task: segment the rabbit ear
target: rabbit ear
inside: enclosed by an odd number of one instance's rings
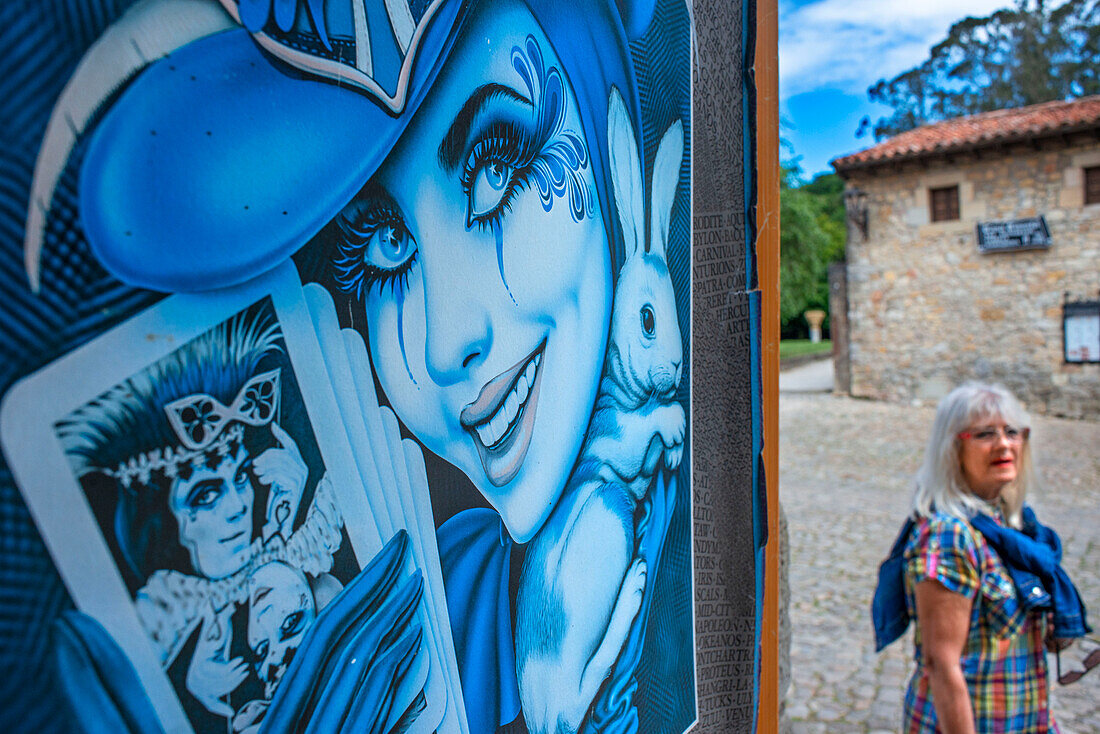
[[[680,165],[684,150],[683,129],[681,120],[676,120],[668,129],[660,142],[653,166],[652,175],[650,253],[665,259],[665,246],[669,232],[669,220],[679,176]]]
[[[609,165],[615,201],[623,234],[626,258],[631,258],[644,244],[644,199],[641,167],[636,139],[630,117],[619,91],[613,87],[610,94],[608,120]]]

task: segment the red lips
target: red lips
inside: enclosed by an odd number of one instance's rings
[[[541,383],[543,354],[546,344],[545,339],[532,353],[487,383],[481,390],[476,400],[464,408],[460,414],[460,422],[472,439],[487,477],[494,486],[503,486],[512,480],[519,472],[530,446]]]

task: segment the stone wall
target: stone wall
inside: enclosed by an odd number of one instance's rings
[[[890,400],[934,401],[966,378],[1000,382],[1018,395],[1035,412],[1082,418],[1100,418],[1100,364],[1064,364],[1061,309],[1065,292],[1073,300],[1095,300],[1100,290],[1100,204],[1084,205],[1083,167],[1100,165],[1100,144],[1092,143],[1049,149],[1029,147],[916,166],[852,172],[847,183],[868,192],[869,230],[867,239],[851,229],[847,246],[851,394]],[[980,221],[1005,220],[1044,215],[1053,241],[1048,250],[987,254],[979,252],[974,225]],[[930,222],[928,189],[959,185],[960,221]]]

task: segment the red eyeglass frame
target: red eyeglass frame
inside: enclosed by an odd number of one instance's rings
[[[957,438],[960,440],[965,440],[973,438],[973,432],[969,431],[964,431],[957,434]],[[1030,433],[1030,427],[1025,427],[1020,430],[1021,439],[1025,441],[1029,439]]]

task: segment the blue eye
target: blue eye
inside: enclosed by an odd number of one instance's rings
[[[374,287],[381,296],[386,285],[394,289],[404,286],[409,271],[416,259],[417,245],[395,203],[383,190],[374,187],[353,200],[337,218],[338,234],[338,251],[334,261],[334,274],[338,287],[363,301]]]
[[[280,626],[279,632],[281,640],[285,640],[296,635],[302,628],[305,617],[305,611],[299,610],[287,615]]]
[[[208,479],[199,482],[191,489],[185,500],[185,506],[192,511],[203,508],[208,508],[215,504],[225,492],[226,487],[223,481],[219,479]]]
[[[513,197],[527,185],[530,164],[536,157],[539,146],[528,131],[519,123],[506,121],[489,124],[483,135],[472,147],[463,167],[460,184],[466,197],[467,225],[485,227],[499,220],[509,210]]]
[[[234,474],[234,484],[238,489],[242,489],[246,487],[249,481],[249,472],[251,465],[251,461],[247,461],[240,466]]]
[[[469,219],[476,219],[482,218],[499,207],[507,192],[514,174],[514,167],[502,161],[494,160],[486,163],[477,169],[470,184],[469,199]]]
[[[392,222],[379,225],[370,236],[363,252],[363,259],[364,263],[380,270],[385,271],[395,270],[403,265],[412,255],[415,250],[415,244],[407,229],[399,223]]]

